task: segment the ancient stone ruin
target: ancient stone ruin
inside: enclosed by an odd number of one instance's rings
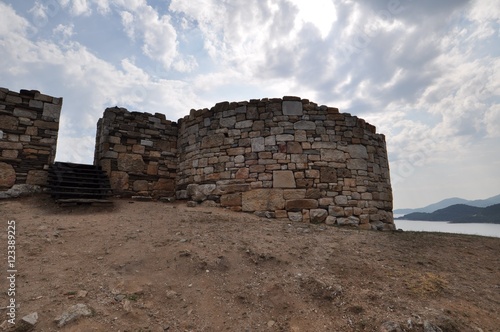
[[[16,186],[42,186],[46,185],[49,165],[53,163],[55,157],[59,125],[59,120],[63,98],[57,98],[42,94],[38,91],[32,90],[22,90],[18,93],[0,87],[0,191],[11,189]]]
[[[167,120],[163,114],[130,112],[123,108],[108,108],[98,122],[94,162],[104,170],[109,178],[113,194],[125,197],[135,196],[156,198],[183,199],[207,205],[218,205],[236,211],[250,212],[270,218],[284,218],[295,221],[357,226],[364,229],[394,229],[392,213],[392,196],[386,147],[384,135],[376,133],[375,127],[352,115],[296,97],[285,97],[281,99],[258,99],[242,102],[221,102],[210,109],[194,110],[177,122]],[[0,196],[6,197],[17,186],[46,186],[48,169],[54,162],[62,99],[49,96],[34,90],[22,90],[18,93],[0,87]]]
[[[194,110],[176,123],[166,120],[165,115],[133,112],[120,108],[107,108],[98,123],[96,141],[95,164],[101,165],[109,176],[113,190],[116,194],[161,197],[174,196],[178,199],[186,199],[205,204],[216,204],[237,211],[253,212],[271,218],[286,218],[297,221],[343,225],[354,225],[367,229],[393,229],[392,200],[388,161],[384,135],[376,133],[375,127],[352,115],[296,97],[285,97],[281,99],[251,100],[247,102],[219,103],[210,109]]]

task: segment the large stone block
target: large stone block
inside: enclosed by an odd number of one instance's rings
[[[348,204],[348,198],[344,195],[339,195],[334,197],[335,204],[336,204],[340,206],[344,206]]]
[[[237,179],[247,179],[249,176],[249,168],[241,168],[236,172],[235,177]]]
[[[109,181],[110,179],[110,184],[112,189],[119,192],[125,190],[129,189],[129,177],[127,173],[122,171],[112,171],[111,174]]]
[[[362,159],[367,159],[368,157],[367,150],[365,146],[358,144],[353,144],[355,145],[350,145],[347,147],[347,151],[349,154],[351,158]]]
[[[145,164],[141,155],[136,154],[124,153],[120,153],[118,157],[117,162],[118,170],[128,172],[139,173],[143,173],[145,168]]]
[[[258,152],[265,151],[265,141],[264,137],[255,137],[257,138],[252,138],[251,141],[252,152]]]
[[[33,185],[46,186],[47,184],[48,176],[48,172],[44,170],[30,170],[27,175],[26,184]]]
[[[216,189],[217,186],[214,184],[205,184],[201,185],[195,184],[191,184],[187,186],[187,188],[188,196],[193,200],[198,202],[206,200],[208,196],[212,194]]]
[[[0,149],[17,150],[19,150],[23,148],[23,147],[22,143],[16,142],[12,142],[0,141]]]
[[[320,150],[321,160],[324,161],[328,161],[337,162],[341,163],[346,161],[345,154],[345,153],[339,150],[333,149],[322,149]]]
[[[305,198],[306,193],[306,189],[285,189],[284,192],[284,199],[286,200],[301,199]]]
[[[310,219],[312,223],[321,223],[325,221],[328,216],[328,211],[324,209],[311,209],[310,212]]]
[[[57,122],[59,119],[62,105],[56,105],[48,103],[45,103],[43,109],[43,113],[42,115],[44,119],[52,120]]]
[[[36,111],[28,110],[20,108],[15,108],[13,114],[17,117],[24,117],[32,119],[37,119],[37,113]]]
[[[321,167],[320,170],[320,181],[323,183],[336,183],[337,181],[337,172],[335,168],[333,167]]]
[[[220,199],[220,202],[221,206],[241,206],[242,204],[242,193],[234,193],[232,194],[222,195]]]
[[[6,163],[0,162],[0,189],[8,189],[12,187],[15,183],[16,179],[16,174],[14,169],[11,165]]]
[[[236,117],[234,116],[230,117],[222,118],[220,120],[220,126],[222,127],[233,128],[236,122]]]
[[[17,118],[12,116],[6,115],[0,115],[0,129],[9,130],[16,130],[18,126],[19,122]]]
[[[225,138],[224,134],[216,134],[212,135],[203,137],[201,144],[201,148],[206,148],[219,147],[224,144],[224,138]]]
[[[318,201],[314,199],[296,199],[294,200],[290,200],[286,201],[286,210],[291,211],[295,211],[303,209],[316,209],[318,206]]]
[[[351,216],[347,218],[337,218],[337,220],[336,221],[339,226],[358,226],[360,222],[359,218],[352,216]]]
[[[19,150],[5,150],[5,149],[1,151],[1,156],[8,159],[15,159],[17,158],[19,154]]]
[[[287,171],[273,171],[273,188],[296,188],[296,184],[294,175],[292,171],[291,171],[285,170]]]
[[[292,141],[288,142],[287,143],[287,153],[292,154],[302,154],[303,152],[302,146],[300,142]]]
[[[41,129],[47,129],[54,130],[58,130],[59,126],[59,123],[57,122],[45,121],[40,120],[36,120],[34,123],[35,126]]]
[[[347,161],[347,168],[351,170],[367,170],[367,161],[363,159],[350,159],[348,160]]]
[[[316,125],[314,122],[310,121],[299,121],[295,123],[294,124],[294,129],[299,130],[314,130],[316,129]]]
[[[154,184],[153,188],[154,190],[169,191],[174,191],[175,189],[175,181],[172,179],[161,178]]]
[[[149,186],[148,181],[144,180],[137,180],[133,182],[133,189],[135,192],[148,191]]]
[[[238,122],[235,124],[235,128],[240,129],[245,128],[249,128],[253,126],[253,120],[245,120],[243,121]]]
[[[283,114],[286,115],[303,115],[303,109],[302,102],[300,101],[283,101],[282,108]]]
[[[279,189],[255,189],[242,193],[242,210],[247,212],[262,211],[284,210],[285,201],[283,197],[283,190]]]

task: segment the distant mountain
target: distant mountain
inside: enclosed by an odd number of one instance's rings
[[[500,224],[500,204],[497,204],[486,207],[478,207],[462,204],[456,204],[445,208],[437,210],[431,213],[417,212],[410,213],[396,219],[428,221],[447,221],[453,223],[491,223]]]
[[[429,213],[454,205],[459,204],[463,204],[475,207],[487,207],[496,204],[500,204],[500,195],[497,195],[486,199],[474,200],[468,200],[456,197],[452,198],[445,199],[436,203],[427,206],[422,208],[410,209],[399,209],[393,210],[394,214],[409,214],[415,212],[424,212]]]

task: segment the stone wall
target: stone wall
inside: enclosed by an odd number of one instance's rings
[[[23,184],[44,186],[47,182],[48,166],[53,163],[55,158],[60,115],[63,99],[42,94],[38,91],[32,90],[22,90],[18,93],[0,87],[0,190],[10,189],[16,184]]]
[[[285,97],[281,99],[266,99],[235,103],[222,102],[211,109],[196,110],[179,121],[177,197],[200,202],[210,200],[237,211],[254,212],[268,217],[287,218],[293,221],[316,222],[343,225],[356,225],[368,229],[393,229],[392,196],[386,147],[384,135],[376,134],[375,127],[356,117],[339,111],[335,108],[320,106],[306,100],[295,97]]]
[[[176,195],[177,199],[187,199],[206,204],[216,204],[237,211],[253,212],[271,218],[286,218],[297,221],[343,225],[354,225],[367,229],[393,229],[392,196],[386,147],[384,135],[376,133],[375,127],[356,117],[331,107],[321,106],[299,97],[285,97],[281,99],[265,99],[234,103],[225,102],[215,105],[212,109],[194,110],[176,123],[167,121],[162,114],[132,113],[120,108],[108,108],[98,123],[95,162],[108,172],[115,193],[129,195],[144,195],[160,197]]]
[[[178,132],[176,123],[166,120],[165,115],[134,112],[130,112],[123,108],[114,107],[106,109],[103,116],[98,122],[97,126],[96,145],[94,160],[94,164],[99,165],[106,171],[110,179],[111,186],[115,194],[126,196],[136,195],[158,197],[170,197],[175,196],[175,182],[177,167],[177,138]]]

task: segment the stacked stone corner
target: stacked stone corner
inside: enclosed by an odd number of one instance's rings
[[[177,138],[178,132],[177,123],[167,120],[163,114],[157,114],[130,112],[123,108],[114,107],[105,109],[103,116],[97,123],[96,145],[94,159],[94,164],[100,166],[108,174],[111,186],[115,194],[126,197],[137,195],[155,197],[175,197],[175,181],[177,169]]]
[[[63,99],[43,94],[35,90],[22,90],[15,92],[5,88],[0,88],[0,191],[10,190],[15,185],[47,186],[48,167],[54,162],[56,152],[60,113],[62,107]]]

